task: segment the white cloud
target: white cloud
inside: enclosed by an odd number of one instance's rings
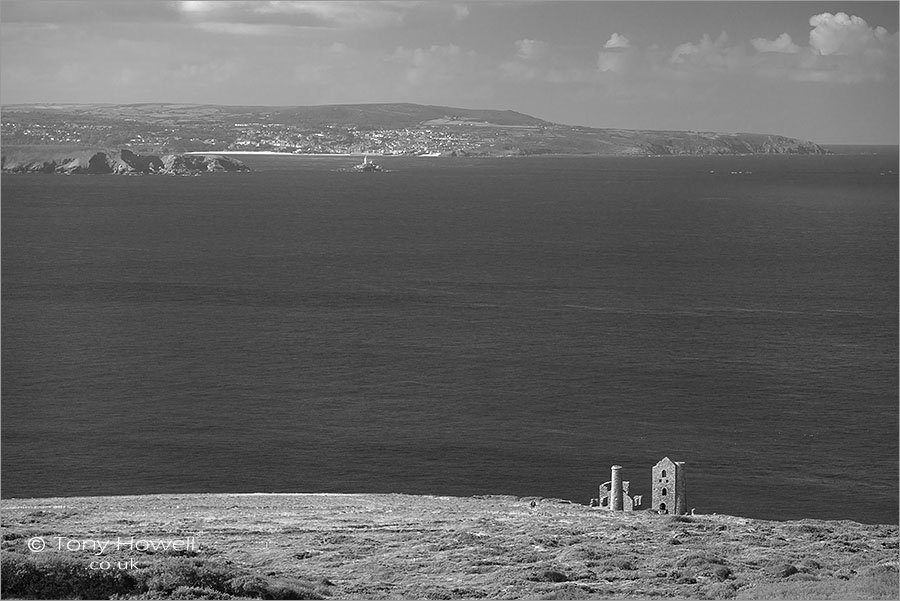
[[[415,1],[406,2],[392,1],[367,2],[363,1],[328,2],[322,1],[258,1],[234,0],[227,2],[193,0],[176,3],[176,7],[187,20],[201,19],[205,22],[214,21],[248,25],[259,24],[278,24],[287,26],[338,29],[376,29],[400,24],[412,11],[428,9],[427,4]],[[460,11],[453,8],[453,14],[460,18]]]
[[[621,72],[625,70],[626,66],[626,55],[622,53],[618,52],[600,51],[598,55],[597,68],[599,72]]]
[[[809,45],[799,49],[796,53],[777,60],[773,55],[760,55],[760,61],[756,66],[759,75],[766,77],[785,78],[796,81],[844,84],[856,84],[868,81],[879,81],[896,80],[898,76],[898,34],[890,34],[882,27],[870,27],[864,19],[842,13],[821,13],[810,18],[809,23],[812,28],[809,35]]]
[[[599,51],[597,62],[597,70],[602,73],[621,73],[634,70],[639,58],[639,54],[636,49],[632,48],[630,41],[627,37],[614,33],[604,45],[603,50]]]
[[[464,19],[470,15],[469,10],[467,6],[462,4],[454,4],[453,7],[455,20],[460,21]]]
[[[850,55],[857,54],[871,48],[880,46],[887,41],[888,33],[883,27],[871,28],[864,19],[856,16],[849,16],[845,13],[841,12],[836,14],[826,13],[819,14],[810,18],[809,23],[814,29],[810,32],[809,39],[810,45],[823,55]]]
[[[182,11],[188,13],[205,13],[210,12],[216,9],[219,3],[205,0],[184,0],[176,4],[177,8]]]
[[[407,8],[412,8],[412,3],[407,6],[394,2],[340,2],[274,1],[270,2],[254,3],[253,12],[262,15],[268,15],[280,18],[290,18],[309,19],[326,27],[341,28],[378,28],[393,24],[400,23]]]
[[[619,48],[630,48],[630,40],[625,36],[617,33],[613,33],[609,39],[604,45],[604,49]]]
[[[764,52],[786,53],[790,54],[798,52],[799,48],[792,40],[791,36],[787,33],[783,33],[774,40],[770,40],[763,38],[756,38],[751,41],[752,46],[759,52]]]
[[[526,39],[522,39],[515,42],[518,57],[527,60],[537,60],[546,56],[548,52],[548,45],[544,42],[536,40]]]
[[[469,17],[469,9],[465,4],[428,2],[418,0],[340,1],[298,1],[286,0],[264,1],[233,0],[226,2],[199,0],[190,0],[174,3],[178,13],[189,22],[201,21],[208,22],[214,21],[250,25],[273,24],[297,27],[352,30],[379,29],[402,25],[413,27],[417,24],[428,23],[456,23]]]
[[[635,86],[642,82],[714,83],[728,79],[735,81],[755,78],[847,84],[898,78],[898,34],[889,34],[883,27],[871,27],[858,17],[825,13],[811,17],[810,44],[797,44],[787,32],[772,39],[762,37],[732,41],[724,31],[716,38],[706,34],[696,41],[683,43],[667,49],[658,46],[638,47],[625,34],[613,33],[597,52],[595,65],[579,64],[579,57],[566,56],[563,48],[551,48],[543,42],[525,39],[516,41],[516,55],[496,66],[503,80],[523,83],[532,82],[584,83],[603,86],[625,84]]]
[[[709,73],[739,70],[744,62],[746,53],[741,45],[728,46],[729,39],[726,33],[722,32],[714,42],[709,35],[704,34],[698,43],[685,43],[676,47],[668,59],[669,72],[680,78],[702,76]]]
[[[213,21],[204,21],[193,24],[195,28],[205,32],[238,35],[252,35],[265,36],[286,34],[292,32],[292,27],[285,25],[240,23]]]

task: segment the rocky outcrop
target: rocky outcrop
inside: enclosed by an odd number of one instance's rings
[[[163,163],[160,158],[154,155],[141,156],[134,153],[127,149],[120,150],[120,160],[134,170],[144,173],[154,173],[160,171],[163,167]]]
[[[200,155],[171,154],[161,157],[162,173],[183,174],[206,172],[221,172],[250,171],[248,167],[242,162],[222,155]]]
[[[638,138],[634,147],[637,152],[656,155],[736,155],[759,154],[828,154],[827,150],[812,142],[776,135],[752,134],[733,134],[672,132],[667,135],[663,132],[647,132],[642,139]]]
[[[243,162],[221,155],[191,155],[171,154],[161,157],[154,155],[139,155],[127,149],[119,151],[77,151],[70,155],[51,158],[20,158],[2,157],[2,172],[7,173],[52,173],[68,175],[83,174],[106,174],[129,175],[153,174],[166,175],[193,175],[205,172],[238,172],[251,170]]]

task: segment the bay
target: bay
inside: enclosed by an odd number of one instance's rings
[[[2,176],[2,493],[4,497],[201,492],[397,492],[446,495],[500,494],[537,495],[587,502],[618,463],[637,494],[649,495],[650,467],[664,456],[688,463],[688,505],[698,510],[783,520],[806,517],[896,523],[898,495],[898,263],[897,151],[893,147],[869,153],[822,156],[452,159],[379,158],[390,173],[345,173],[353,158],[250,157],[253,172],[191,178]]]

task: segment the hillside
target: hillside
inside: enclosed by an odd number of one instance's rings
[[[784,153],[797,154],[822,154],[827,152],[815,143],[771,134],[659,131],[587,128],[553,123],[512,111],[471,109],[402,103],[279,107],[254,107],[172,104],[98,105],[8,105],[2,109],[2,133],[4,147],[24,145],[64,145],[98,147],[127,147],[137,152],[227,151],[270,150],[303,153],[364,153],[397,155],[488,156],[517,156],[543,154],[617,155],[726,154]]]
[[[589,598],[666,597],[718,599],[898,598],[898,530],[896,525],[866,525],[848,521],[766,521],[721,515],[663,516],[648,512],[613,512],[551,499],[498,496],[469,498],[395,495],[286,494],[232,495],[205,494],[2,500],[3,596],[24,597],[38,593],[46,598],[110,598],[227,598],[231,597],[369,599]],[[108,569],[96,569],[105,559]]]

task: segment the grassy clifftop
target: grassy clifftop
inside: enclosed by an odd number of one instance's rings
[[[61,591],[68,581],[95,594],[108,591],[126,598],[297,598],[406,598],[459,599],[680,597],[685,598],[853,598],[898,598],[898,526],[810,520],[775,522],[720,515],[660,516],[649,512],[615,513],[556,500],[507,497],[460,498],[395,495],[191,495],[3,500],[3,596],[29,596],[16,586],[29,583],[28,575],[39,571],[46,591]],[[126,540],[125,548],[100,551],[85,542]],[[194,548],[159,549],[160,543],[194,539]],[[126,545],[132,538],[157,544],[157,549],[137,551]],[[126,567],[90,571],[90,562],[104,559]],[[47,546],[40,554],[28,551],[36,536]],[[59,581],[61,588],[46,588],[46,583]]]

